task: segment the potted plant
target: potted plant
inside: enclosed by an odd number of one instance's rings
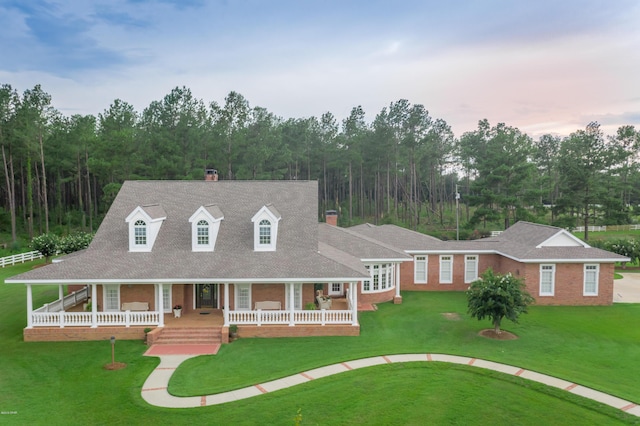
[[[305,310],[316,310],[316,304],[312,302],[308,302],[310,303],[306,303],[305,308]]]
[[[235,340],[237,338],[238,334],[237,335],[238,326],[235,324],[231,324],[229,327],[229,336],[231,340]]]
[[[152,331],[152,328],[148,328],[148,327],[144,329],[144,343],[147,344],[148,333]]]
[[[180,305],[176,305],[173,307],[174,317],[176,318],[180,318],[181,316],[182,306]]]

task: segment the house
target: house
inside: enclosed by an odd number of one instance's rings
[[[85,250],[65,257],[59,262],[16,276],[6,282],[26,284],[27,293],[27,326],[24,332],[25,340],[49,340],[98,339],[116,335],[120,338],[141,338],[146,326],[163,328],[172,316],[173,306],[181,306],[181,318],[211,312],[220,313],[220,332],[224,342],[230,324],[238,325],[243,336],[353,335],[359,334],[357,284],[371,276],[360,260],[319,242],[317,181],[212,181],[129,181],[124,183],[89,247]],[[32,285],[59,285],[61,297],[58,302],[36,309],[32,305]],[[329,291],[342,299],[330,310],[309,310],[304,308],[316,301],[318,290],[324,295]],[[74,293],[74,301],[90,298],[91,311],[76,312],[62,294],[65,285],[83,294]],[[410,260],[404,253],[386,249],[395,258]]]
[[[497,237],[473,241],[445,241],[392,225],[361,225],[345,229],[337,226],[337,212],[327,212],[327,223],[318,223],[318,187],[316,181],[218,181],[209,170],[204,181],[125,181],[88,249],[61,258],[54,263],[11,278],[5,282],[25,285],[27,293],[27,325],[24,331],[24,340],[92,340],[108,338],[142,338],[145,328],[154,327],[154,340],[168,329],[195,318],[213,327],[211,331],[227,342],[229,325],[237,325],[241,336],[277,337],[281,336],[359,335],[358,311],[380,302],[402,303],[401,290],[466,290],[485,268],[522,277],[539,304],[612,304],[613,264],[626,258],[590,247],[560,228],[520,222]],[[59,300],[34,310],[32,286],[55,284],[59,287]]]
[[[536,300],[538,305],[608,305],[613,303],[613,280],[615,263],[629,261],[628,258],[590,246],[567,231],[556,227],[521,221],[512,226],[498,236],[468,241],[442,241],[432,237],[392,225],[377,226],[369,224],[360,225],[350,228],[354,232],[380,241],[388,245],[402,250],[414,259],[410,262],[404,262],[401,267],[400,284],[402,290],[421,291],[464,291],[484,271],[490,267],[496,272],[503,274],[510,273],[524,281],[527,290]]]

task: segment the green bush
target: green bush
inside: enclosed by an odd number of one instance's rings
[[[47,233],[33,238],[30,245],[32,249],[40,252],[46,259],[46,263],[50,263],[51,259],[57,252],[60,241],[60,238],[56,235],[51,233]]]

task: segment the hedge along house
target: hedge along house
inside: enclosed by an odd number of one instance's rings
[[[489,267],[499,274],[510,274],[523,279],[527,290],[536,300],[538,305],[609,305],[613,303],[614,263],[630,261],[626,257],[592,247],[565,230],[555,227],[519,221],[498,236],[470,241],[444,241],[392,225],[377,226],[366,224],[350,228],[353,232],[370,237],[397,248],[412,256],[413,261],[401,264],[400,283],[403,290],[424,291],[463,291]]]
[[[141,338],[145,327],[164,328],[168,319],[173,323],[172,307],[181,306],[181,318],[212,312],[211,321],[220,317],[219,331],[222,342],[226,341],[229,325],[236,323],[242,336],[359,335],[357,284],[370,278],[369,272],[358,258],[346,254],[341,249],[319,242],[317,182],[300,181],[207,181],[129,181],[124,183],[89,247],[85,250],[62,258],[57,262],[11,278],[7,283],[25,284],[27,293],[27,326],[24,331],[24,340],[68,340],[101,339],[113,335],[123,338]],[[59,285],[60,300],[34,310],[32,299],[32,285]],[[329,309],[304,309],[316,301],[316,291],[326,294],[330,289],[343,301]],[[91,311],[75,311],[71,306],[88,297],[91,301]],[[371,243],[395,259],[409,260],[405,254]],[[62,297],[64,284],[79,292]]]

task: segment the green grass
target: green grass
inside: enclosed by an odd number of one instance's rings
[[[434,424],[610,424],[634,423],[640,419],[565,392],[521,379],[471,367],[431,362],[387,365],[352,371],[262,396],[219,406],[188,409],[166,409],[148,406],[140,396],[141,386],[159,360],[141,356],[146,348],[140,341],[117,341],[115,359],[128,365],[121,371],[104,371],[111,355],[109,342],[23,343],[22,330],[26,323],[25,290],[21,285],[0,285],[0,412],[18,412],[15,415],[0,415],[1,424],[194,424],[291,424],[299,408],[305,424],[424,424],[426,420]],[[557,376],[640,403],[640,347],[640,305],[616,305],[609,307],[532,307],[520,325],[504,324],[504,328],[520,336],[515,341],[493,341],[479,337],[476,332],[490,325],[467,317],[464,295],[453,293],[405,293],[403,305],[381,304],[378,311],[361,314],[362,336],[341,338],[243,339],[222,347],[218,355],[198,357],[184,363],[173,376],[168,390],[177,395],[202,395],[258,383],[335,362],[382,354],[420,352],[459,354],[498,361]],[[57,298],[57,287],[34,287],[34,306]],[[0,270],[0,280],[28,269],[29,264]],[[443,318],[442,312],[459,312],[458,322]]]

